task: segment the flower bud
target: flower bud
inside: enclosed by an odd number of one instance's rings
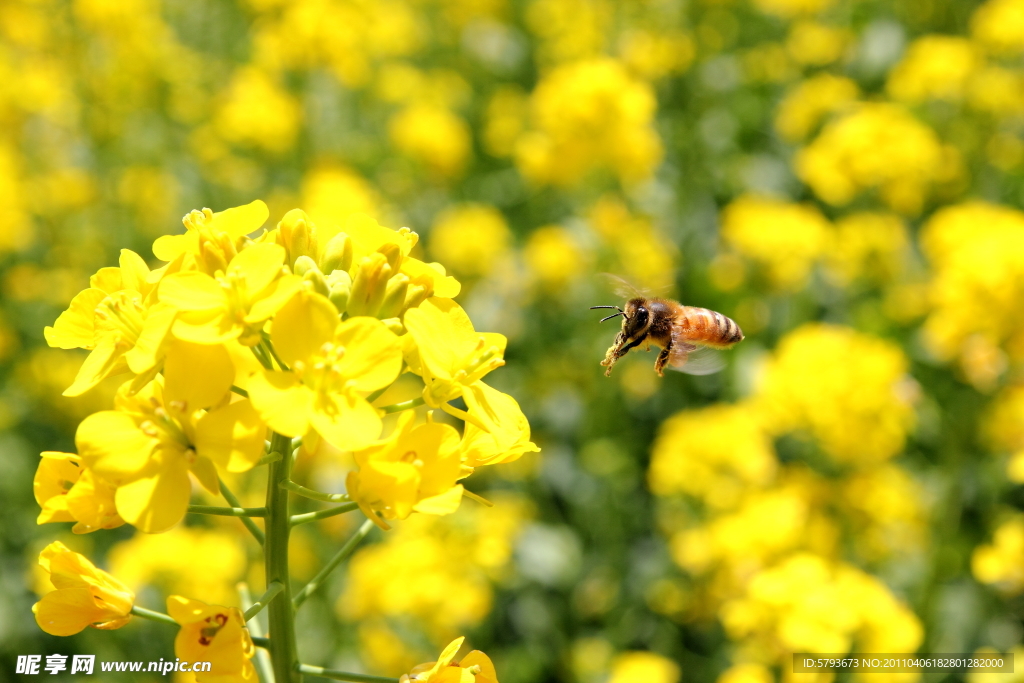
[[[320,260],[320,271],[328,275],[337,270],[348,271],[351,266],[353,255],[351,238],[345,233],[337,233],[327,244]]]
[[[397,244],[388,242],[378,248],[377,252],[383,254],[387,259],[388,265],[390,266],[393,273],[399,272],[403,256],[400,248]]]
[[[352,278],[345,270],[334,270],[326,279],[329,289],[329,293],[328,297],[332,302],[340,313],[345,313],[347,308],[352,286]]]
[[[304,276],[310,270],[320,272],[314,260],[308,256],[304,255],[296,259],[293,268],[293,272],[297,275]]]
[[[433,286],[429,278],[423,277],[419,277],[412,281],[408,288],[403,308],[403,311],[417,306],[427,299],[433,296]]]
[[[304,283],[310,283],[306,286],[312,286],[313,290],[326,297],[329,296],[330,292],[326,279],[322,273],[313,264],[313,267],[305,271],[302,277]]]
[[[348,312],[350,316],[375,316],[385,296],[387,283],[391,276],[392,270],[384,254],[377,252],[361,259],[357,269],[348,303]]]
[[[278,224],[277,242],[287,250],[287,264],[293,264],[302,256],[311,256],[315,257],[317,249],[315,226],[304,212],[298,209],[293,209],[286,214]]]
[[[406,330],[400,319],[396,317],[384,319],[381,321],[390,331],[399,336],[405,334]]]
[[[404,309],[405,301],[409,287],[410,280],[408,276],[398,273],[391,278],[387,283],[385,295],[376,317],[383,319],[398,316]]]

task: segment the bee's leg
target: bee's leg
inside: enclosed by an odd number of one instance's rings
[[[669,338],[668,342],[657,358],[655,365],[655,370],[659,376],[663,376],[663,370],[669,359],[672,347],[672,339]]]
[[[617,336],[614,344],[608,349],[604,360],[599,363],[607,368],[605,375],[610,376],[612,367],[619,359],[646,339],[646,334],[633,342],[627,343],[627,338],[621,331]]]

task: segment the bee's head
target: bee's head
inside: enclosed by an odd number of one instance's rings
[[[623,315],[622,332],[627,340],[632,340],[640,337],[645,334],[650,324],[650,312],[648,303],[646,299],[638,297],[630,300],[626,303]]]

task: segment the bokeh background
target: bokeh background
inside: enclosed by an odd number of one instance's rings
[[[182,230],[180,216],[204,205],[219,210],[264,198],[274,223],[293,206],[328,224],[357,210],[421,234],[422,257],[441,262],[465,284],[459,299],[480,329],[509,335],[508,365],[488,378],[521,401],[542,452],[474,476],[475,490],[499,504],[489,509],[468,501],[449,518],[415,516],[369,542],[300,615],[301,651],[309,663],[396,676],[462,633],[496,660],[502,683],[763,683],[830,678],[791,674],[791,652],[922,652],[1024,651],[1024,212],[1024,0],[237,0],[3,0],[0,20],[0,680],[12,680],[16,654],[94,654],[105,660],[173,658],[173,629],[137,620],[124,629],[60,639],[43,635],[32,620],[38,550],[58,538],[138,589],[140,605],[161,609],[167,593],[238,605],[237,580],[261,588],[259,556],[235,519],[195,518],[165,535],[136,534],[130,526],[75,538],[64,523],[37,527],[31,480],[42,450],[71,450],[78,420],[108,405],[114,384],[77,399],[61,398],[83,356],[46,347],[41,334],[94,272],[127,246],[147,256],[154,236]],[[654,375],[654,354],[630,353],[607,379],[598,365],[616,330],[588,306],[621,303],[599,272],[730,315],[748,335],[716,376]],[[352,529],[352,519],[300,527],[293,544],[295,576],[308,579]],[[301,460],[299,475],[320,489],[340,490],[348,465],[342,457]],[[261,482],[239,478],[233,484],[258,506]],[[875,683],[918,680],[917,675],[871,675]],[[970,676],[971,683],[1024,677]]]

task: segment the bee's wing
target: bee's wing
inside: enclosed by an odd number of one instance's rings
[[[614,292],[618,296],[627,300],[635,298],[647,298],[662,297],[666,296],[670,293],[671,287],[667,285],[653,289],[637,287],[622,277],[609,273],[597,273]]]
[[[668,368],[692,375],[705,375],[712,374],[721,370],[725,367],[726,363],[722,352],[716,349],[708,347],[699,347],[687,343],[685,352],[672,354]]]

